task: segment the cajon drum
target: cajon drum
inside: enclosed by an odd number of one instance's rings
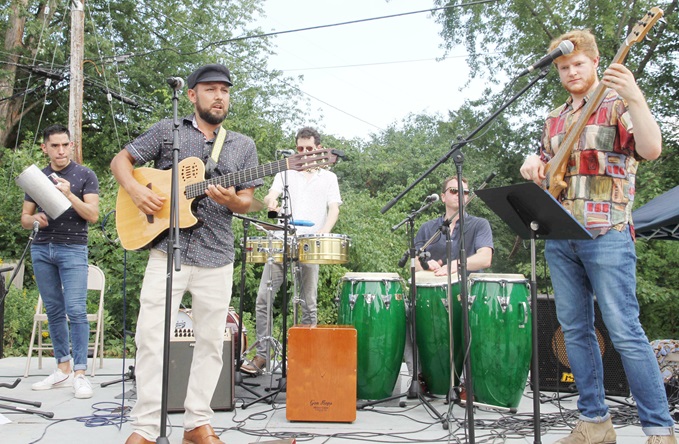
[[[352,422],[356,420],[357,360],[357,332],[353,326],[333,326],[294,326],[289,330],[288,343],[288,368],[286,392],[286,418],[290,421],[335,422]]]

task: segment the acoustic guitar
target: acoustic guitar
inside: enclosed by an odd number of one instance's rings
[[[564,180],[571,154],[581,134],[593,113],[598,109],[605,96],[606,88],[603,83],[599,83],[595,89],[576,122],[570,127],[554,156],[547,163],[545,167],[546,182],[550,194],[557,199],[568,186]],[[663,11],[659,7],[654,7],[634,26],[615,56],[612,63],[622,63],[626,57],[633,43],[641,41],[647,34],[651,28],[663,15]]]
[[[230,187],[288,170],[302,171],[307,169],[324,167],[336,162],[339,152],[329,149],[323,149],[293,155],[278,161],[205,180],[205,166],[202,160],[196,157],[188,157],[178,164],[179,189],[178,222],[180,228],[190,228],[200,221],[193,215],[193,206],[201,198],[205,197],[205,191],[209,185],[220,185],[224,187]],[[144,214],[134,203],[124,188],[119,187],[116,205],[116,226],[122,246],[128,250],[137,250],[146,247],[157,237],[169,229],[170,216],[171,170],[160,170],[141,166],[132,172],[136,181],[160,196],[166,198],[164,206],[156,213],[152,215]]]

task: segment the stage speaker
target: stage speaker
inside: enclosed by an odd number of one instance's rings
[[[538,295],[538,306],[537,310],[538,322],[538,358],[540,391],[576,392],[577,388],[568,360],[563,333],[557,319],[554,299],[545,295]],[[629,397],[629,387],[620,356],[614,348],[602,318],[598,304],[595,299],[595,326],[596,334],[602,356],[604,372],[604,378],[603,382],[606,395]]]
[[[357,332],[353,326],[334,326],[294,326],[289,330],[288,343],[288,373],[286,393],[286,418],[290,421],[346,422],[353,422],[356,418],[357,364]]]
[[[170,346],[169,381],[168,388],[168,412],[183,412],[188,381],[195,343],[195,339],[191,334],[180,337],[171,337]],[[223,357],[223,367],[210,405],[213,410],[234,410],[234,361],[232,339],[229,329],[224,334]]]

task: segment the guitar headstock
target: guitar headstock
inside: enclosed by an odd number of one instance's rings
[[[289,169],[301,171],[313,168],[322,168],[336,163],[338,158],[342,156],[338,150],[324,148],[317,150],[299,153],[287,158],[287,164]]]
[[[637,43],[644,39],[647,34],[655,24],[664,14],[663,10],[658,7],[653,7],[636,24],[626,39],[627,44]]]

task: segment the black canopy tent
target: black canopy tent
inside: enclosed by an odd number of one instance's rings
[[[633,219],[636,233],[639,238],[652,239],[679,240],[679,186],[672,189],[653,199],[633,212]]]

